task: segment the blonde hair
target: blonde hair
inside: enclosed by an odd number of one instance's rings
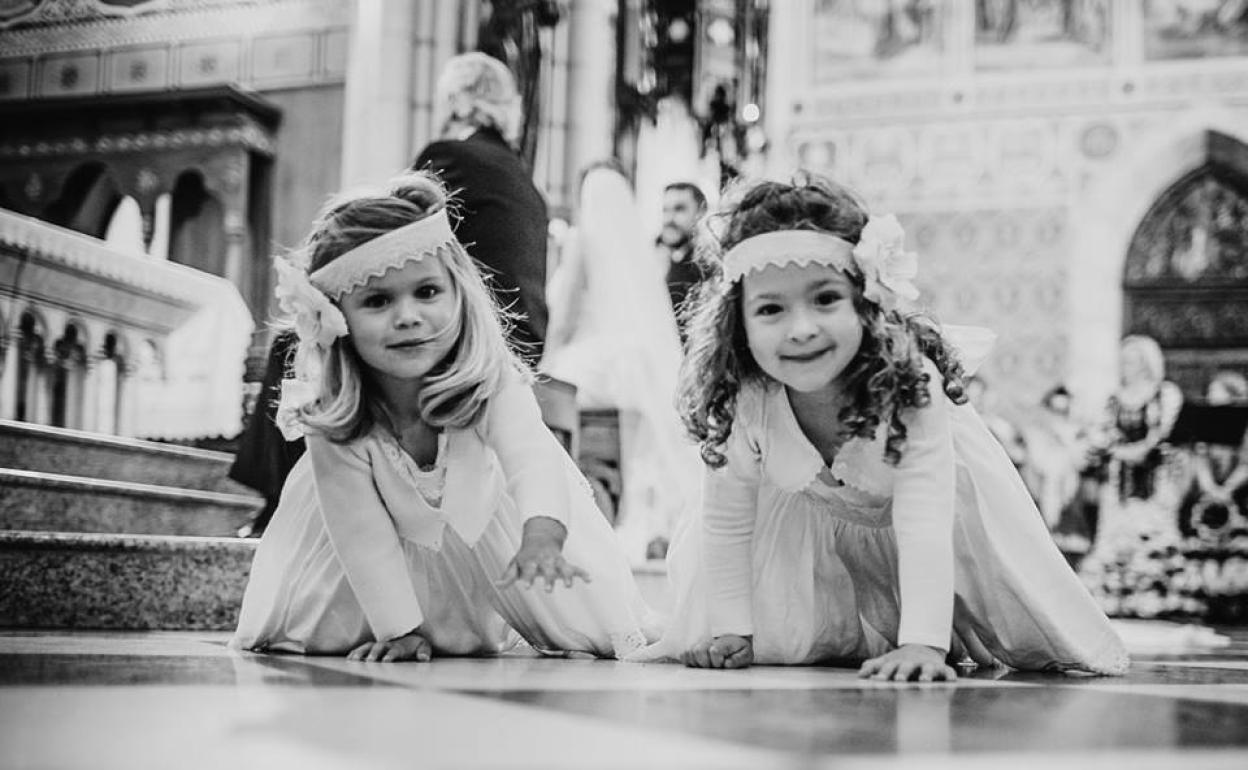
[[[505,341],[508,319],[496,305],[479,269],[460,244],[454,243],[425,258],[438,258],[449,272],[457,306],[451,323],[436,335],[455,339],[446,357],[425,375],[417,402],[422,421],[440,428],[465,428],[478,420],[490,398],[498,392],[509,372],[529,373]],[[317,219],[303,249],[311,272],[374,238],[438,212],[448,205],[448,196],[441,184],[429,173],[411,172],[394,179],[385,192],[356,194],[332,200]],[[299,419],[310,430],[337,442],[351,441],[367,433],[375,424],[388,422],[376,384],[347,336],[336,339],[327,349],[312,340],[301,340],[295,356],[295,371],[310,376],[317,398],[300,410]]]
[[[438,78],[435,89],[435,109],[447,119],[480,128],[495,128],[510,142],[514,142],[519,135],[522,120],[520,95],[512,71],[502,62],[482,52],[469,52],[452,57],[444,66]]]

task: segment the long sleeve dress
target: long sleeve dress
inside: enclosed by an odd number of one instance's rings
[[[1129,664],[1120,640],[1052,542],[1043,521],[1009,459],[972,407],[952,405],[941,391],[939,372],[929,363],[931,402],[907,416],[908,437],[898,466],[884,461],[885,430],[878,429],[876,439],[849,439],[828,467],[801,430],[782,386],[746,385],[739,395],[733,429],[726,445],[727,465],[706,474],[703,515],[680,535],[668,559],[676,606],[673,622],[661,642],[636,656],[640,660],[674,658],[694,644],[724,634],[753,635],[755,661],[766,664],[854,663],[911,642],[984,658],[984,652],[1018,669],[1073,670],[1119,675]]]
[[[538,650],[586,652],[613,658],[629,654],[654,637],[649,614],[607,521],[594,504],[587,482],[544,425],[530,387],[517,374],[492,398],[482,418],[471,428],[445,431],[441,436],[433,469],[422,470],[389,433],[379,427],[355,442],[340,445],[310,435],[307,454],[296,464],[284,488],[281,501],[256,553],[233,645],[239,648],[312,654],[342,654],[367,641],[394,639],[419,627],[438,654],[487,654],[505,651],[522,637]],[[569,531],[562,554],[590,574],[593,582],[546,590],[494,586],[519,548],[525,519],[544,515],[561,521]]]

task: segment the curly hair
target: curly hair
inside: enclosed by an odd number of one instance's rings
[[[528,377],[527,369],[506,343],[507,315],[494,302],[484,276],[466,252],[457,244],[439,250],[437,256],[445,267],[456,290],[457,312],[452,324],[441,332],[456,339],[446,357],[424,376],[418,402],[421,418],[431,426],[463,428],[478,420],[491,396],[498,392],[508,371],[517,371]],[[393,179],[385,190],[352,193],[331,201],[315,222],[303,248],[309,271],[317,270],[360,245],[393,230],[437,213],[450,204],[446,191],[434,176],[414,171]],[[307,369],[320,372],[317,401],[302,408],[299,417],[306,427],[337,442],[351,441],[367,433],[375,424],[386,422],[379,389],[348,336],[337,339],[327,348],[301,340],[295,356],[295,368],[302,368],[301,359],[317,357],[319,365]]]
[[[678,405],[688,433],[699,442],[702,459],[714,469],[727,463],[723,448],[732,431],[738,393],[745,384],[772,382],[751,354],[744,324],[742,281],[725,281],[718,261],[724,252],[751,236],[782,230],[814,230],[828,233],[857,244],[868,217],[864,203],[849,190],[823,177],[803,173],[789,183],[762,181],[728,192],[724,205],[699,252],[711,276],[699,286],[685,314],[689,327],[687,355],[682,366]],[[863,277],[855,271],[847,275],[854,288],[853,304],[864,329],[860,348],[840,377],[849,400],[837,416],[843,437],[874,438],[879,425],[887,424],[885,460],[894,466],[900,461],[908,432],[902,416],[930,404],[923,359],[930,359],[944,379],[943,393],[956,404],[966,403],[963,368],[956,351],[943,337],[936,322],[922,314],[886,310],[863,296]]]

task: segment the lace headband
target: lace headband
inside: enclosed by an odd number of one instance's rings
[[[312,284],[335,300],[391,269],[401,266],[410,260],[419,260],[436,253],[440,249],[457,245],[446,211],[442,209],[434,214],[375,238],[347,252],[309,275]]]
[[[869,218],[856,245],[827,232],[808,230],[789,230],[768,232],[745,239],[728,251],[723,258],[724,279],[730,282],[739,280],[750,273],[774,266],[822,264],[844,272],[853,271],[863,276],[865,298],[891,310],[917,299],[920,293],[912,281],[917,277],[918,262],[916,253],[904,251],[904,231],[894,215]]]

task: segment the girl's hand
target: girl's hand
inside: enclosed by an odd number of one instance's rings
[[[355,648],[347,655],[347,659],[353,661],[384,662],[414,660],[425,662],[432,658],[432,648],[429,642],[415,630],[407,635],[386,641],[365,643]]]
[[[520,548],[502,576],[495,584],[499,589],[505,589],[521,581],[530,589],[539,577],[545,578],[547,592],[553,591],[560,579],[570,589],[577,577],[588,583],[591,579],[586,571],[566,561],[561,552],[566,535],[566,529],[559,521],[546,517],[536,517],[525,521]]]
[[[958,679],[954,669],[945,663],[945,653],[935,648],[918,644],[907,644],[885,654],[868,660],[861,665],[858,678],[867,678],[883,681],[952,681]]]
[[[684,653],[682,660],[686,666],[704,668],[717,668],[732,669],[749,667],[754,661],[752,642],[752,637],[727,634],[716,637],[711,641],[698,644]]]

